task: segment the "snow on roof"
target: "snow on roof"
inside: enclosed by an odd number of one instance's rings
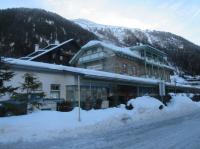
[[[140,55],[136,51],[132,51],[131,52],[130,47],[119,47],[110,43],[106,43],[101,41],[96,40],[92,40],[90,41],[86,44],[83,46],[82,47],[73,57],[70,61],[69,63],[73,64],[74,62],[84,50],[86,50],[91,47],[98,45],[105,47],[113,51],[113,52],[122,53],[129,56],[133,56],[131,57],[142,59]]]
[[[119,47],[115,45],[108,43],[103,42],[96,40],[92,40],[87,43],[87,44],[82,47],[82,49],[85,49],[91,47],[91,46],[100,45],[109,49],[110,49],[115,52],[119,52],[125,54],[129,56],[132,56],[137,58],[141,58],[141,57],[137,52],[133,51],[130,50],[130,47]]]
[[[83,75],[87,77],[101,78],[106,79],[112,79],[124,81],[128,81],[140,83],[149,84],[156,84],[161,81],[159,80],[148,78],[135,77],[126,75],[119,74],[107,72],[94,70],[81,68],[60,65],[52,64],[45,63],[32,61],[23,60],[11,58],[5,58],[4,61],[13,66],[17,65],[18,66],[23,66],[28,68],[33,67],[41,68],[45,69],[56,70],[64,72],[68,72],[77,73]]]

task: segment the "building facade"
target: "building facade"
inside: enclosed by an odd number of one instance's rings
[[[96,41],[90,41],[89,43],[82,47],[78,53],[70,60],[70,64],[75,66],[78,67],[103,71],[116,73],[133,76],[143,77],[148,78],[161,79],[166,81],[170,81],[170,75],[173,71],[173,69],[168,63],[167,59],[167,55],[163,52],[150,46],[146,45],[137,46],[126,48],[121,48],[113,45],[102,43],[104,42]]]
[[[41,83],[41,86],[39,90],[44,92],[45,96],[44,98],[57,99],[63,99],[61,100],[72,102],[73,106],[77,106],[78,96],[80,92],[80,99],[81,103],[86,102],[94,103],[98,101],[98,100],[105,101],[116,104],[125,103],[130,99],[140,96],[146,95],[153,96],[159,96],[159,86],[160,80],[130,76],[121,74],[100,71],[88,69],[52,64],[31,61],[15,59],[6,59],[5,62],[10,65],[11,71],[13,71],[15,74],[11,81],[7,82],[6,85],[11,85],[14,87],[19,87],[16,92],[20,93],[24,93],[21,87],[24,81],[23,77],[25,73],[30,73],[35,75]],[[200,88],[193,88],[186,86],[176,86],[176,91],[183,92],[200,92]],[[170,83],[165,83],[166,87],[166,92],[173,92],[174,88],[174,85]],[[10,95],[4,95],[0,100],[6,100],[10,99]]]

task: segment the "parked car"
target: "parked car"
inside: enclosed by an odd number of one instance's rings
[[[6,116],[21,115],[26,114],[27,112],[27,104],[28,103],[19,101],[13,100],[10,100],[6,101],[2,101],[0,104],[0,117]]]

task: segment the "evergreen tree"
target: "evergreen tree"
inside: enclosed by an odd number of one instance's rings
[[[41,86],[41,83],[35,75],[31,73],[25,73],[23,77],[24,79],[24,83],[22,83],[22,89],[27,91],[26,92],[26,93],[28,97],[28,99],[30,99],[32,94]]]
[[[18,88],[14,88],[10,85],[6,85],[5,83],[11,80],[11,79],[14,75],[14,73],[13,72],[9,70],[9,66],[6,64],[5,63],[0,55],[0,96],[4,95],[6,93],[12,93]]]

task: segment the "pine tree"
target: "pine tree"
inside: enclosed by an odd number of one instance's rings
[[[24,79],[24,83],[22,83],[22,89],[27,91],[26,92],[26,93],[28,97],[28,99],[30,99],[32,94],[41,86],[41,83],[35,75],[31,73],[25,73],[23,77]]]
[[[6,85],[5,83],[11,80],[11,79],[14,75],[14,73],[13,72],[9,70],[9,66],[6,64],[5,63],[0,55],[0,96],[1,96],[7,93],[12,93],[18,88],[14,88],[10,85]]]

